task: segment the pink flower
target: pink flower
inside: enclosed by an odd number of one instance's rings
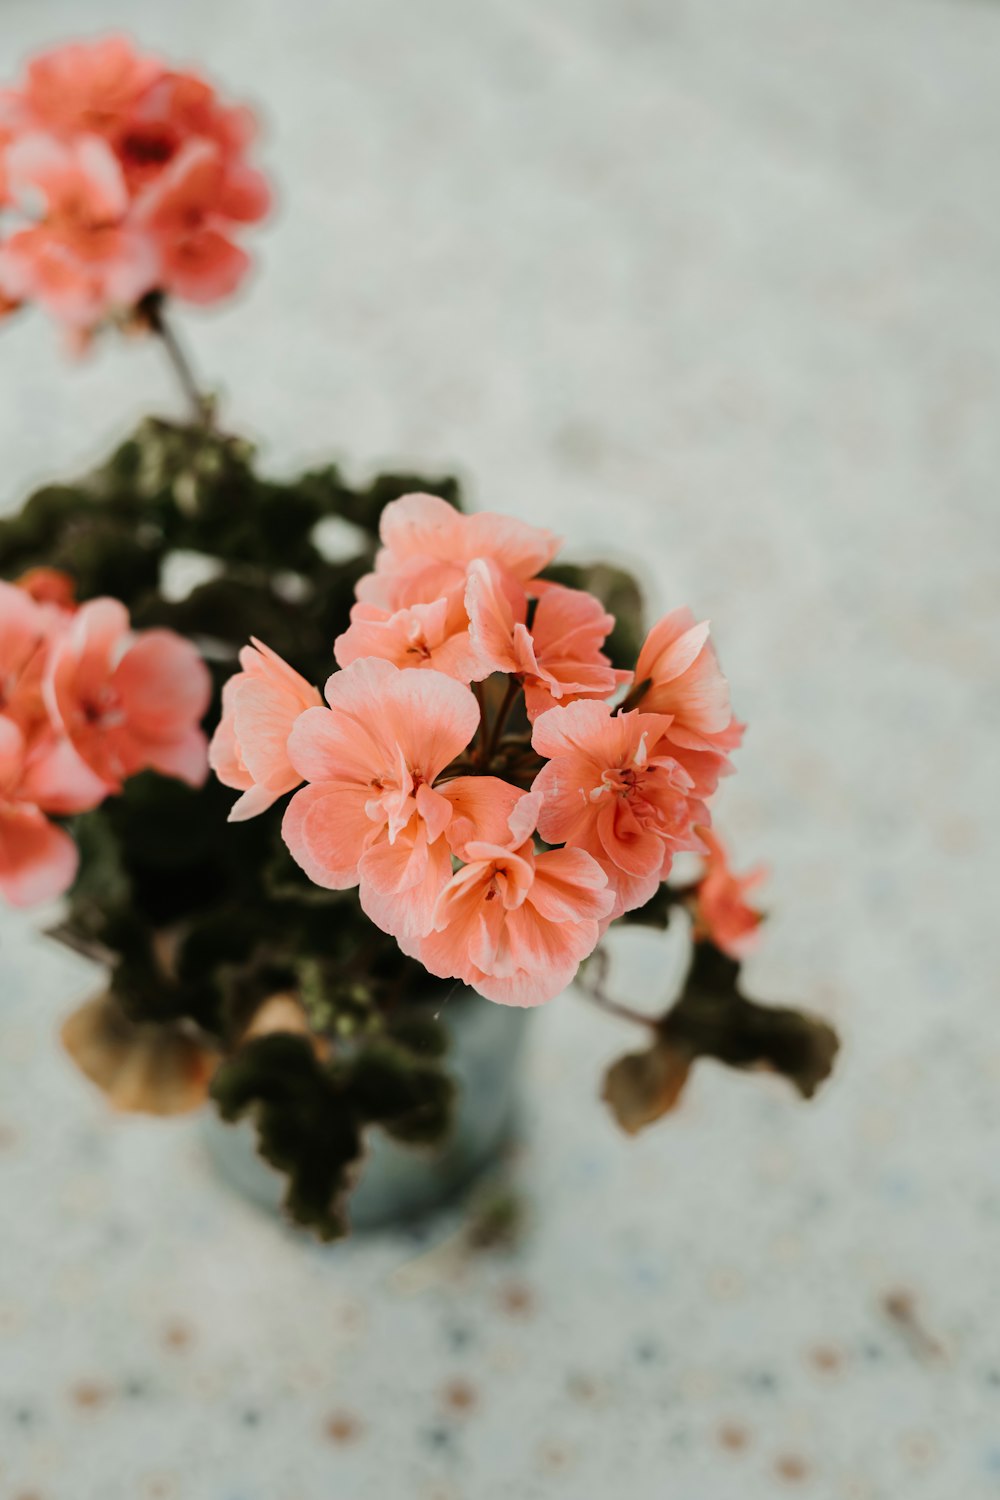
[[[716,788],[719,776],[730,771],[728,752],[740,745],[744,728],[732,715],[727,681],[722,673],[709,638],[709,622],[697,623],[691,610],[683,606],[667,614],[652,627],[641,650],[635,672],[636,683],[650,683],[638,702],[643,711],[671,715],[672,722],[667,734],[677,756],[691,776],[700,795],[707,796]]]
[[[393,612],[417,603],[428,603],[464,590],[468,566],[476,557],[494,561],[503,576],[526,584],[552,560],[560,544],[559,538],[546,530],[488,511],[465,516],[439,497],[425,494],[410,494],[388,504],[381,515],[380,532],[383,545],[376,558],[375,571],[358,581],[357,599]]]
[[[221,783],[243,792],[230,811],[229,821],[241,821],[261,813],[285,793],[300,785],[302,778],[289,761],[287,746],[292,726],[303,711],[323,704],[319,692],[266,645],[256,639],[241,650],[239,658],[242,670],[229,678],[222,691],[222,718],[209,746],[208,761]]]
[[[30,736],[49,721],[42,694],[42,681],[50,641],[56,627],[56,616],[33,599],[27,591],[0,580],[0,712],[16,722],[25,736]]]
[[[147,232],[158,255],[157,287],[195,303],[210,303],[234,292],[251,264],[248,255],[227,236],[232,222],[249,213],[259,218],[241,198],[228,201],[226,164],[219,147],[203,139],[192,139],[140,198],[136,212],[137,223]]]
[[[742,958],[752,946],[764,914],[749,905],[745,898],[746,893],[758,886],[766,877],[766,869],[758,867],[742,876],[736,876],[730,867],[726,851],[720,840],[707,828],[699,828],[698,833],[707,850],[706,867],[695,893],[694,934],[696,940],[708,940],[734,958]]]
[[[469,775],[451,779],[438,788],[452,805],[452,816],[446,830],[446,837],[453,854],[460,860],[465,860],[467,845],[476,841],[497,844],[505,844],[510,836],[509,822],[515,808],[525,795],[521,789],[497,777],[486,775]]]
[[[190,141],[204,141],[215,147],[225,168],[218,209],[227,217],[240,222],[253,222],[264,216],[270,205],[270,192],[262,175],[246,163],[245,154],[257,134],[253,113],[245,107],[222,104],[211,84],[191,73],[170,72],[161,74],[121,122],[115,136],[115,146],[131,191],[147,187]]]
[[[19,795],[46,811],[65,814],[84,811],[100,804],[109,788],[81,759],[64,734],[52,725],[44,694],[44,680],[53,645],[71,617],[55,605],[38,603],[25,589],[0,582],[0,712],[20,730]]]
[[[506,839],[496,842],[472,841],[464,849],[465,864],[448,880],[435,905],[432,931],[412,947],[431,974],[463,980],[488,999],[515,1006],[535,1006],[555,997],[571,982],[582,959],[592,952],[599,938],[601,921],[608,915],[614,900],[601,867],[581,849],[557,849],[535,854],[532,839],[540,798],[531,794],[521,796],[510,815]]]
[[[28,65],[25,85],[16,102],[27,126],[67,135],[83,133],[105,135],[112,134],[143,93],[161,73],[160,64],[137,53],[128,38],[113,35],[96,41],[69,43],[37,56]]]
[[[67,889],[74,879],[78,862],[78,853],[72,839],[61,829],[49,822],[37,805],[22,799],[26,749],[23,733],[12,719],[0,714],[0,893],[14,906],[26,906],[54,898]]]
[[[113,790],[119,790],[124,779],[148,767],[199,786],[207,773],[207,743],[199,724],[209,704],[211,685],[208,671],[193,644],[168,630],[157,629],[131,634],[127,610],[117,600],[102,598],[83,604],[53,646],[45,683],[47,702],[55,724],[66,734],[85,763]]]
[[[433,785],[442,771],[467,747],[479,723],[479,708],[469,688],[436,671],[411,672],[380,659],[363,659],[332,675],[325,688],[329,708],[310,708],[296,720],[288,740],[288,759],[310,784],[294,795],[285,814],[282,833],[294,858],[316,883],[337,890],[360,884],[361,903],[373,922],[397,936],[427,931],[436,898],[451,873],[451,853],[444,834],[454,812],[451,800]]]
[[[14,132],[10,129],[5,117],[5,101],[0,94],[0,212],[9,204],[10,191],[6,161],[6,152],[14,137]],[[0,295],[0,316],[4,316],[18,305]]]
[[[63,611],[72,612],[76,609],[75,586],[74,580],[63,570],[46,566],[37,566],[29,569],[15,580],[17,586],[28,593],[38,603],[52,605]]]
[[[692,780],[678,762],[667,734],[672,722],[667,715],[632,712],[614,715],[607,704],[583,701],[550,710],[535,721],[532,746],[550,761],[536,776],[532,790],[543,797],[538,826],[543,839],[588,851],[605,871],[616,896],[612,917],[645,904],[670,869],[675,851],[702,847],[692,825],[709,821],[704,806],[692,797]]]
[[[125,38],[114,37],[58,48],[32,61],[22,86],[0,94],[0,204],[12,202],[21,210],[0,249],[0,310],[37,300],[68,326],[72,342],[83,348],[94,329],[109,316],[130,312],[149,291],[169,292],[205,304],[230,293],[242,279],[250,262],[233,235],[268,212],[270,197],[265,180],[246,160],[255,128],[251,111],[224,103],[206,81],[139,55]]]
[[[36,191],[46,203],[43,221],[12,233],[0,249],[0,290],[13,301],[35,300],[73,328],[87,329],[113,309],[130,307],[155,285],[158,265],[152,244],[126,221],[128,200],[120,168],[108,145],[92,135],[65,143],[51,136],[30,135],[20,138],[6,153],[12,189],[19,199]]]
[[[584,591],[548,584],[537,600],[530,631],[526,625],[528,604],[525,592],[511,580],[505,582],[495,565],[479,558],[470,564],[466,601],[472,641],[479,654],[494,671],[515,674],[523,680],[528,718],[533,722],[538,715],[557,703],[586,698],[607,698],[632,677],[632,673],[615,670],[600,649],[615,623],[598,599]]]
[[[392,612],[371,604],[357,603],[351,611],[351,625],[334,643],[334,655],[339,666],[344,667],[363,657],[375,657],[390,661],[400,668],[433,669],[464,683],[485,678],[493,668],[482,660],[470,640],[468,621],[460,593],[425,604],[417,604]]]

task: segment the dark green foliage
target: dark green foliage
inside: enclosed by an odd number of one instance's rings
[[[766,1067],[786,1077],[806,1099],[812,1096],[831,1071],[839,1045],[835,1030],[819,1018],[795,1008],[766,1006],[746,997],[740,990],[740,964],[707,942],[694,944],[692,961],[681,996],[660,1024],[660,1035],[672,1046],[686,1050],[694,1057],[712,1057],[734,1068]]]
[[[649,1048],[620,1057],[607,1071],[603,1094],[622,1127],[633,1134],[670,1111],[679,1099],[693,1065],[699,1058],[709,1057],[735,1068],[765,1068],[785,1076],[804,1098],[810,1098],[831,1072],[839,1045],[836,1032],[824,1020],[795,1008],[766,1006],[746,997],[740,989],[740,964],[708,942],[694,943],[691,964],[679,998],[663,1016],[650,1022],[653,1038]]]
[[[250,444],[210,430],[149,419],[85,480],[38,490],[18,513],[0,522],[0,575],[12,579],[36,565],[60,566],[73,577],[80,600],[109,591],[127,603],[136,626],[167,625],[193,638],[209,656],[218,693],[250,633],[258,635],[319,686],[333,669],[332,640],[346,627],[356,579],[372,565],[381,511],[387,502],[412,489],[430,490],[459,505],[455,480],[385,474],[360,487],[349,485],[333,464],[284,481],[260,476]],[[374,938],[354,899],[318,890],[296,869],[279,838],[280,810],[246,824],[226,825],[233,794],[210,778],[199,791],[152,773],[135,778],[97,811],[72,821],[84,857],[61,936],[93,951],[108,952],[121,970],[114,983],[135,1011],[160,1020],[165,1008],[197,1019],[226,1045],[232,1038],[225,1000],[235,988],[224,972],[233,966],[260,974],[311,957],[326,965],[325,990],[332,989],[331,969],[357,959],[361,944],[372,989],[401,994],[417,972],[389,939]],[[179,601],[164,597],[160,587],[165,566],[179,550],[212,559],[218,574]],[[316,542],[316,527],[333,517],[356,528],[357,554],[338,562],[327,561]],[[178,955],[173,969],[162,963],[163,932],[170,931]],[[217,697],[206,722],[211,730],[219,714]]]
[[[252,446],[241,440],[203,428],[148,419],[93,473],[77,483],[48,486],[32,495],[18,513],[0,521],[0,576],[13,579],[35,565],[62,568],[74,578],[80,600],[109,592],[127,603],[137,626],[166,625],[213,645],[229,661],[251,632],[262,637],[313,681],[322,682],[332,669],[332,641],[345,627],[357,578],[371,566],[381,513],[386,503],[415,488],[435,493],[459,507],[458,485],[452,478],[431,479],[413,474],[385,474],[360,487],[349,485],[334,464],[285,480],[260,476]],[[160,591],[165,562],[177,552],[193,552],[217,561],[222,572],[183,600],[167,600]],[[349,522],[357,531],[357,556],[333,563],[325,559],[316,538],[317,526],[332,518]]]
[[[321,891],[295,866],[280,838],[281,807],[243,824],[225,822],[235,794],[210,777],[201,789],[146,772],[95,811],[69,821],[81,851],[81,869],[56,936],[110,965],[110,992],[131,1021],[192,1023],[229,1058],[219,1076],[219,1098],[235,1111],[239,1098],[260,1097],[268,1158],[291,1168],[289,1205],[294,1215],[329,1235],[341,1222],[336,1202],[344,1184],[323,1162],[354,1160],[359,1123],[375,1119],[408,1138],[432,1141],[446,1130],[452,1087],[443,1067],[443,1034],[420,1005],[437,983],[361,914],[355,893]],[[357,579],[372,566],[383,506],[408,491],[431,491],[460,507],[456,481],[388,473],[356,487],[332,464],[284,480],[262,476],[250,444],[202,427],[147,420],[98,469],[77,483],[45,486],[0,524],[0,577],[14,579],[36,565],[60,568],[73,578],[79,600],[112,593],[129,607],[135,627],[168,626],[195,640],[209,661],[216,690],[205,728],[217,723],[221,688],[250,634],[258,636],[320,687],[333,669],[332,641],[346,628]],[[347,1079],[319,1067],[299,1038],[265,1037],[238,1051],[244,1031],[263,1002],[282,991],[299,995],[317,1032],[351,1043],[358,1071],[357,1096],[347,1109]],[[163,594],[164,572],[177,553],[194,553],[213,564],[215,575],[180,599]],[[322,522],[347,522],[354,554],[333,562],[322,551]]]
[[[431,1050],[404,1045],[398,1025],[391,1036],[385,1033],[334,1049],[329,1059],[322,1057],[309,1037],[280,1033],[253,1038],[220,1066],[211,1088],[223,1118],[231,1122],[250,1112],[254,1116],[261,1156],[288,1175],[287,1209],[299,1223],[311,1225],[324,1239],[335,1239],[348,1231],[344,1200],[360,1162],[363,1128],[376,1123],[398,1140],[417,1145],[440,1143],[452,1121],[455,1085],[439,1064],[444,1052],[437,1037]],[[409,1032],[414,1039],[427,1044],[430,1034],[416,1027]],[[425,1027],[434,1025],[427,1017],[413,1017]]]
[[[350,1174],[360,1154],[362,1140],[348,1096],[336,1077],[317,1060],[310,1042],[302,1036],[276,1034],[255,1039],[221,1066],[213,1079],[212,1092],[224,1119],[232,1122],[251,1110],[255,1118],[260,1154],[288,1177],[285,1207],[296,1222],[313,1228],[322,1240],[331,1240],[348,1232],[345,1201],[350,1185]]]
[[[364,1047],[349,1066],[348,1079],[351,1096],[364,1118],[381,1124],[397,1139],[415,1144],[434,1144],[445,1134],[451,1119],[455,1089],[453,1082],[441,1069],[436,1058],[427,1059],[388,1039],[379,1039]]]
[[[440,1059],[446,1053],[448,1046],[448,1033],[442,1022],[425,1009],[421,1010],[407,1009],[396,1013],[387,1020],[387,1028],[393,1041],[419,1057],[429,1060]]]

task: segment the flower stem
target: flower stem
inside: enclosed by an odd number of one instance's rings
[[[481,681],[474,681],[470,685],[478,704],[480,712],[480,720],[472,750],[472,759],[479,768],[485,762],[488,731],[485,696]]]
[[[150,329],[159,339],[193,415],[197,425],[207,427],[211,424],[212,412],[212,402],[210,397],[202,393],[187,356],[174,330],[164,314],[164,298],[158,294],[152,294],[144,300],[142,310]]]
[[[647,678],[639,682],[634,683],[622,703],[613,711],[617,714],[623,714],[631,711],[638,706],[651,684],[651,680]]]
[[[611,998],[607,993],[605,987],[610,965],[608,955],[604,949],[598,948],[591,956],[578,974],[576,982],[579,989],[589,1000],[610,1014],[653,1031],[657,1030],[657,1020]],[[592,975],[589,971],[592,966],[597,972]]]
[[[485,759],[489,763],[496,754],[502,732],[522,687],[520,680],[516,676],[511,676],[508,682],[505,696],[500,706],[489,737]]]

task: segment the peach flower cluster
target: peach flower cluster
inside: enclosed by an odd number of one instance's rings
[[[101,597],[75,608],[65,576],[41,568],[26,576],[21,587],[0,581],[0,894],[19,907],[58,896],[72,883],[77,867],[77,850],[68,833],[51,819],[93,809],[137,772],[150,767],[198,786],[207,775],[207,743],[199,724],[208,707],[211,685],[207,668],[192,645],[169,630],[131,631],[127,610],[116,600]]]
[[[241,669],[225,689],[223,719],[209,750],[220,780],[242,793],[231,816],[250,817],[296,787],[282,821],[287,848],[312,881],[331,890],[357,887],[364,912],[432,973],[465,982],[490,999],[522,1007],[550,999],[564,988],[612,919],[645,903],[669,873],[678,850],[704,851],[709,800],[741,735],[707,630],[684,608],[667,615],[650,630],[633,673],[615,669],[602,647],[615,622],[596,597],[542,578],[560,543],[549,531],[492,513],[464,516],[439,498],[414,493],[386,506],[375,570],[360,581],[349,627],[333,645],[338,668],[325,684],[325,698],[259,641],[242,652]]]
[[[211,303],[235,290],[249,267],[248,255],[235,241],[241,228],[262,218],[270,204],[266,182],[246,158],[255,130],[250,111],[223,102],[207,81],[137,52],[126,38],[114,36],[96,42],[67,44],[32,59],[19,86],[0,93],[0,210],[4,214],[0,247],[0,301],[8,308],[35,301],[82,338],[110,315],[129,312],[147,293],[159,291],[198,303]]]

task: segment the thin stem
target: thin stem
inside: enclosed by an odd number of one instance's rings
[[[605,950],[597,949],[591,956],[586,965],[577,978],[578,987],[589,1000],[610,1014],[650,1030],[657,1030],[657,1020],[611,998],[605,988],[609,967],[609,959]],[[588,971],[592,965],[599,971],[591,978]]]
[[[211,421],[211,399],[201,392],[190,363],[173,329],[165,315],[163,297],[151,296],[146,301],[143,308],[150,330],[159,338],[187,402],[198,425],[209,426]]]
[[[638,706],[651,684],[651,679],[647,678],[644,680],[633,684],[625,698],[615,711],[616,714],[622,714],[630,711]]]
[[[477,681],[470,684],[480,709],[480,721],[477,731],[475,743],[472,749],[472,757],[477,766],[481,766],[485,760],[485,748],[487,732],[485,694],[481,682]]]
[[[471,759],[459,758],[449,764],[441,774],[435,779],[435,787],[455,778],[476,773],[479,769],[478,763]]]
[[[523,685],[517,677],[512,676],[509,680],[504,698],[501,703],[488,741],[485,759],[489,763],[493,758],[497,750],[501,734]]]

